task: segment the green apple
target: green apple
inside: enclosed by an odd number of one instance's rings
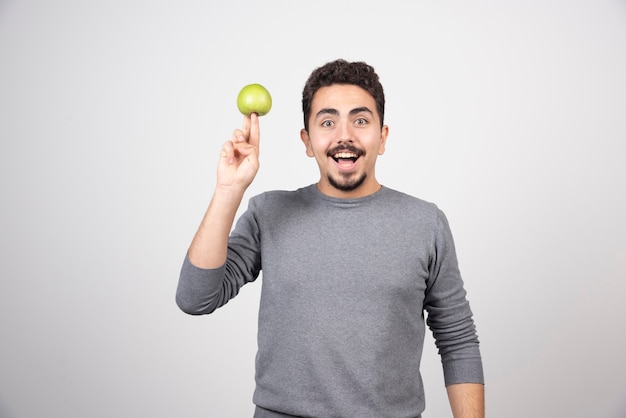
[[[272,99],[270,93],[264,86],[255,83],[244,86],[239,93],[237,99],[237,105],[240,112],[245,115],[249,115],[255,112],[258,116],[262,116],[266,114],[270,111],[272,104]]]

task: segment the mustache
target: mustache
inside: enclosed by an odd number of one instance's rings
[[[327,151],[327,156],[331,157],[340,152],[351,152],[357,154],[355,155],[361,156],[365,154],[366,153],[362,150],[357,148],[353,145],[351,144],[341,144]]]

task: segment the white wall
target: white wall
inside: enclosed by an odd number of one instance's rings
[[[301,126],[300,93],[310,70],[336,57],[364,60],[375,66],[385,86],[390,137],[377,173],[384,184],[438,203],[450,219],[482,344],[487,382],[487,405],[489,417],[526,418],[619,418],[626,414],[624,308],[626,269],[626,150],[626,3],[616,0],[383,1],[228,1],[5,1],[0,2],[0,248],[0,417],[250,417],[259,283],[246,287],[238,297],[212,316],[189,317],[175,307],[174,294],[183,255],[210,197],[219,147],[242,122],[234,101],[240,86],[259,81],[271,90],[275,107],[262,120],[262,169],[249,193],[278,188],[292,189],[316,181],[316,163],[306,157],[298,136]],[[427,418],[450,417],[436,353],[428,340],[423,364],[427,393]]]

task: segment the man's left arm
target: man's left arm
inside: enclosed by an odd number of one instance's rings
[[[447,387],[447,391],[450,404],[454,418],[485,418],[484,385],[482,384],[470,383],[462,383],[460,384],[452,384]]]
[[[439,210],[435,250],[430,267],[430,275],[425,300],[425,307],[428,312],[427,322],[432,332],[442,360],[445,384],[454,418],[484,418],[484,378],[478,337],[467,295],[459,269],[453,238],[445,215]]]

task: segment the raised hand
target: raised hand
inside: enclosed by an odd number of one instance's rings
[[[259,119],[257,114],[253,113],[244,117],[242,129],[236,129],[233,133],[232,138],[224,143],[221,152],[218,168],[217,187],[222,188],[244,190],[250,185],[257,173],[259,166],[259,142],[260,138]]]

